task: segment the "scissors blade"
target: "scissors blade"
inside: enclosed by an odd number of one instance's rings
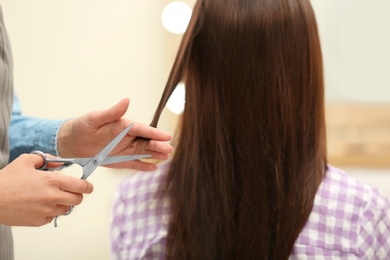
[[[153,155],[144,154],[146,155],[141,155],[121,156],[112,156],[106,157],[100,165],[105,165],[112,164],[129,161],[134,160],[136,160],[149,158]],[[61,163],[65,166],[67,166],[73,164],[77,164],[83,167],[93,158],[91,157],[87,157],[89,158],[53,158],[47,159],[49,163],[50,162],[54,162]]]
[[[94,157],[83,167],[83,174],[81,178],[82,179],[87,179],[98,166],[101,165],[106,158],[109,154],[118,144],[126,135],[134,124],[131,124],[125,129],[116,137],[105,147]]]

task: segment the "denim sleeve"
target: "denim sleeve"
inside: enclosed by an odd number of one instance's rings
[[[23,153],[29,153],[35,150],[39,150],[43,152],[58,156],[57,141],[58,132],[65,120],[53,120],[37,118],[23,115],[21,109],[20,102],[15,94],[9,134],[10,146],[10,162]]]

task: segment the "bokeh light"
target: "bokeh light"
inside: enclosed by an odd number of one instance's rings
[[[179,83],[176,87],[174,91],[169,99],[167,103],[167,107],[172,113],[176,114],[180,114],[184,111],[185,103],[185,86],[183,83]]]
[[[183,2],[179,1],[174,1],[176,2],[172,2],[165,7],[162,13],[162,22],[165,29],[174,34],[183,34],[187,28],[189,22],[191,17],[192,11],[191,7],[187,4]]]

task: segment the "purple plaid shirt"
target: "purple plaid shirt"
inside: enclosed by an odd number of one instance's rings
[[[330,167],[316,195],[312,212],[304,228],[296,241],[290,259],[390,259],[390,201],[374,187],[356,180],[337,168]],[[158,191],[158,187],[165,178],[170,162],[162,164],[156,172],[138,173],[125,180],[120,187],[114,203],[111,227],[111,239],[112,259],[164,259],[167,230],[169,219],[169,199]]]

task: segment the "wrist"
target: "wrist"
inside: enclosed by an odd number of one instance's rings
[[[67,158],[72,157],[73,152],[71,152],[75,149],[72,141],[74,140],[73,135],[72,125],[74,120],[70,119],[65,121],[59,129],[57,137],[57,146],[58,154],[60,157]]]

